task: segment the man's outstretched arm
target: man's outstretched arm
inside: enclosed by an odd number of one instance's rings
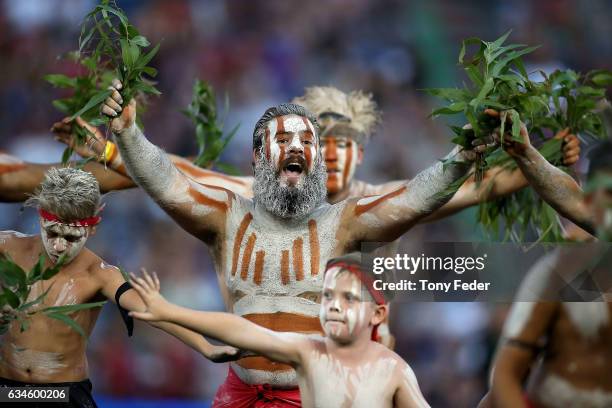
[[[569,175],[548,162],[531,144],[526,127],[521,123],[521,142],[513,140],[510,136],[504,138],[504,149],[512,156],[530,184],[540,196],[544,200],[562,215],[590,233],[595,232],[592,218],[583,200],[583,191],[575,180]]]
[[[448,192],[452,185],[467,174],[475,157],[475,152],[462,150],[457,147],[446,157],[452,161],[445,165],[439,161],[396,190],[383,195],[351,200],[344,211],[343,222],[349,232],[351,245],[355,245],[363,241],[375,241],[388,242],[394,240],[422,219],[439,208],[449,200],[453,194]]]
[[[115,79],[112,95],[105,101],[101,111],[112,118],[110,125],[130,176],[140,186],[171,216],[186,230],[195,236],[209,243],[225,228],[225,219],[233,198],[233,193],[224,189],[200,184],[187,177],[176,168],[167,154],[147,140],[135,123],[136,113],[136,102],[133,98],[129,104],[122,106],[123,100],[119,92],[122,88],[121,83]]]
[[[478,184],[472,176],[466,180],[455,194],[448,202],[428,216],[421,222],[429,222],[441,219],[454,214],[466,208],[488,201],[494,200],[514,193],[529,185],[527,178],[519,168],[511,169],[506,169],[503,167],[494,167],[485,172],[483,180]],[[574,164],[578,161],[580,153],[580,141],[575,135],[569,134],[569,129],[564,129],[556,134],[554,138],[563,140],[561,146],[563,157],[563,165],[570,166]]]
[[[21,202],[26,200],[42,182],[45,174],[51,168],[56,168],[65,167],[66,165],[59,163],[42,164],[25,162],[13,156],[4,153],[0,153],[0,202]],[[103,165],[97,163],[89,162],[82,168],[86,171],[89,171],[95,176],[99,183],[101,192],[105,193],[109,191],[130,188],[133,184],[130,180],[110,170],[105,169]],[[68,163],[67,166],[75,166],[77,163]]]
[[[85,158],[92,158],[96,160],[120,174],[129,178],[123,159],[116,144],[104,137],[100,130],[77,116],[75,123],[88,131],[88,140],[83,144],[77,144],[68,119],[55,123],[52,128],[57,140],[73,148],[80,155]],[[232,176],[197,166],[190,159],[172,154],[167,155],[179,171],[200,184],[226,188],[234,193],[251,199],[253,195],[252,189],[253,178]],[[133,186],[137,185],[132,181]]]

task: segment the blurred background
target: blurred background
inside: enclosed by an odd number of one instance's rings
[[[462,75],[455,62],[462,38],[475,36],[492,41],[512,27],[510,42],[542,46],[527,58],[528,70],[570,68],[580,71],[612,67],[612,2],[608,0],[553,0],[459,1],[449,0],[409,1],[390,0],[260,1],[117,1],[131,21],[153,43],[161,42],[161,49],[151,65],[159,70],[157,86],[164,95],[152,99],[143,120],[147,138],[168,151],[185,156],[196,154],[195,133],[190,121],[179,112],[189,103],[194,79],[208,80],[217,91],[221,107],[225,93],[231,101],[225,128],[240,124],[240,129],[222,158],[250,175],[251,132],[256,121],[266,108],[302,94],[304,86],[333,85],[345,91],[360,89],[372,92],[383,113],[383,124],[366,148],[364,164],[357,170],[357,177],[372,183],[410,177],[445,154],[452,147],[444,121],[426,118],[437,103],[418,89],[461,85]],[[62,94],[41,79],[47,73],[73,74],[74,67],[59,57],[77,48],[82,17],[94,7],[95,1],[63,0],[0,0],[0,149],[31,162],[60,162],[64,146],[54,141],[48,128],[62,116],[50,103]],[[397,351],[413,367],[427,401],[434,407],[474,407],[486,391],[487,370],[508,305],[499,304],[463,303],[394,304],[391,331],[397,337]],[[212,364],[169,336],[137,322],[134,337],[129,340],[115,308],[108,305],[91,336],[89,351],[91,377],[100,406],[119,406],[126,401],[161,401],[206,406],[227,374],[226,364]],[[103,222],[87,246],[107,261],[133,271],[143,266],[159,273],[169,299],[194,309],[224,310],[212,263],[205,246],[179,228],[141,191],[131,190],[107,195]],[[477,228],[474,210],[468,210],[448,220],[412,229],[405,239],[436,241],[476,241],[486,239]],[[36,214],[16,204],[0,204],[0,228],[32,233],[38,232]]]

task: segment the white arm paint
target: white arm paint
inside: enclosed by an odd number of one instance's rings
[[[454,194],[449,194],[443,195],[442,193],[450,187],[455,182],[467,174],[473,163],[462,159],[458,146],[445,157],[445,159],[453,158],[454,162],[450,163],[444,168],[443,164],[440,160],[433,165],[421,172],[407,183],[406,201],[406,205],[421,214],[429,214],[447,202]]]
[[[156,201],[163,201],[173,182],[180,174],[174,166],[166,153],[159,148],[148,141],[136,124],[114,135],[129,174],[136,183],[140,186]]]

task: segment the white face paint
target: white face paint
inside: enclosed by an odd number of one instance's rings
[[[368,302],[362,300],[361,283],[358,278],[351,273],[343,271],[340,267],[334,267],[326,273],[324,284],[320,315],[321,324],[327,336],[340,343],[349,343],[355,340],[363,330],[368,330],[371,317],[370,308]]]
[[[306,171],[311,172],[318,153],[318,146],[317,137],[312,124],[308,119],[297,115],[285,115],[273,119],[267,123],[265,141],[264,139],[266,157],[280,174],[281,182],[290,185],[295,185],[301,181]]]
[[[48,255],[52,262],[56,263],[62,255],[66,255],[64,263],[69,263],[77,256],[84,246],[88,237],[88,229],[85,227],[78,227],[68,226],[57,222],[44,220],[40,218],[41,230],[41,237],[43,245]]]
[[[349,186],[353,178],[358,163],[359,147],[358,143],[347,137],[336,137],[331,134],[322,139],[322,156],[324,157],[328,174],[327,185],[328,194],[335,194],[343,190]]]

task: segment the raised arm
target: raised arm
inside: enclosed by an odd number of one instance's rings
[[[122,107],[123,100],[119,92],[122,87],[117,79],[114,83],[113,93],[105,102],[102,109],[103,113],[113,118],[109,126],[114,135],[128,171],[134,181],[144,189],[153,199],[187,231],[206,242],[211,242],[223,231],[228,210],[232,203],[234,194],[222,188],[200,184],[192,180],[179,171],[167,154],[147,140],[135,123],[136,111],[136,102],[133,98],[128,105]]]
[[[344,212],[342,221],[350,235],[349,246],[356,245],[362,241],[378,241],[387,242],[394,240],[422,219],[436,210],[450,199],[452,194],[447,191],[451,186],[467,173],[475,157],[474,151],[460,151],[456,147],[447,157],[453,161],[445,166],[439,161],[396,190],[384,195],[350,200]]]
[[[232,361],[240,357],[237,349],[227,346],[217,346],[210,343],[201,335],[197,333],[178,325],[166,322],[150,322],[152,326],[156,327],[177,338],[208,359],[215,362]],[[115,302],[115,295],[118,289],[125,283],[125,279],[119,270],[113,266],[102,263],[95,266],[95,272],[96,279],[100,282],[102,294],[108,299]],[[128,290],[119,297],[119,306],[128,311],[144,312],[146,307],[140,296],[133,290]]]
[[[0,153],[0,201],[5,202],[21,202],[26,200],[34,191],[43,180],[45,172],[54,167],[66,167],[61,163],[42,164],[25,162],[15,157],[4,153]],[[112,171],[106,169],[101,164],[89,162],[85,165],[83,169],[90,172],[95,176],[99,183],[101,192],[104,193],[113,190],[118,190],[129,188],[133,183],[128,179]],[[66,165],[76,165],[76,163],[70,163]]]
[[[511,169],[506,169],[503,167],[494,167],[484,173],[484,178],[480,183],[476,183],[473,176],[468,179],[448,202],[423,220],[423,222],[428,222],[438,220],[454,214],[466,208],[488,201],[497,199],[511,194],[529,185],[528,181],[521,170],[519,168]],[[563,156],[563,165],[570,166],[578,161],[580,153],[580,140],[574,135],[569,133],[569,129],[564,129],[556,134],[554,138],[563,140],[561,147]]]
[[[78,117],[74,120],[77,125],[89,131],[88,140],[83,144],[75,144],[75,136],[71,131],[70,122],[66,119],[53,125],[52,129],[57,140],[73,148],[80,155],[85,158],[92,158],[112,169],[123,176],[130,178],[121,155],[116,144],[106,139],[99,129]],[[201,168],[187,158],[168,153],[168,156],[177,169],[197,183],[226,188],[234,193],[251,199],[253,195],[252,189],[253,178],[230,176],[219,172]],[[132,181],[133,186],[137,185]]]
[[[583,192],[580,187],[572,177],[548,162],[531,144],[526,127],[521,123],[521,132],[522,142],[515,141],[508,137],[504,138],[504,148],[514,159],[526,178],[542,199],[552,206],[559,213],[590,233],[595,233],[593,220],[583,200]]]
[[[275,361],[296,366],[301,364],[301,351],[307,347],[308,341],[306,336],[295,333],[285,333],[275,332],[257,325],[241,317],[229,313],[211,312],[202,312],[184,308],[166,301],[159,292],[160,283],[156,275],[150,276],[145,271],[142,278],[132,275],[131,283],[146,305],[146,311],[129,313],[134,317],[144,320],[153,321],[163,321],[177,324],[240,349],[249,350]]]

